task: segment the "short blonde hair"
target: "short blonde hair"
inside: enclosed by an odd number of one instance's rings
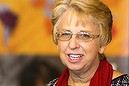
[[[72,8],[73,9],[77,12],[79,13],[83,13],[83,14],[92,16],[94,20],[91,21],[95,21],[95,23],[99,26],[100,32],[100,40],[101,46],[107,45],[111,41],[112,37],[111,31],[112,27],[112,15],[110,9],[104,4],[100,1],[98,0],[55,0],[55,4],[54,6],[52,18],[51,20],[54,27],[53,28],[53,40],[55,44],[58,44],[58,42],[57,38],[56,33],[59,28],[60,23],[62,15],[68,10]]]

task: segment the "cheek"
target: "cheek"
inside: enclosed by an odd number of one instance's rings
[[[87,43],[87,46],[85,43],[84,46],[82,45],[83,50],[87,53],[98,53],[99,51],[99,44],[98,43],[94,43],[90,42],[92,43]]]
[[[59,53],[60,53],[65,51],[67,46],[66,46],[65,42],[64,44],[59,42],[58,41],[57,49]]]

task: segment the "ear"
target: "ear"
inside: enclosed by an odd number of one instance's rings
[[[99,51],[100,54],[104,53],[106,46],[100,46]]]
[[[56,46],[56,47],[58,51],[58,43]]]

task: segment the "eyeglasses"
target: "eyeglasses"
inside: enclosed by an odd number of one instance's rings
[[[76,35],[76,39],[78,39],[80,41],[84,42],[88,42],[94,39],[99,37],[99,35],[95,35],[92,33],[84,31],[81,31],[76,34],[74,34],[69,30],[61,30],[63,31],[59,31],[55,34],[57,35],[57,40],[64,41],[69,41],[72,37],[72,35]]]

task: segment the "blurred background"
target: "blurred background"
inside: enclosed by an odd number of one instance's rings
[[[53,43],[51,34],[52,30],[52,26],[50,20],[52,12],[54,0],[0,0],[0,86],[39,86],[44,83],[46,83],[54,78],[58,77],[65,67],[63,65],[60,61],[56,47],[57,46]],[[113,36],[113,40],[112,41],[107,47],[105,53],[108,59],[116,70],[118,70],[123,73],[129,74],[129,15],[129,0],[102,0],[111,10],[113,15],[113,19],[114,19],[112,32]],[[29,83],[26,85],[24,85],[24,83]],[[31,85],[32,83],[34,81],[33,85]],[[35,85],[35,84],[39,84],[39,85]]]

